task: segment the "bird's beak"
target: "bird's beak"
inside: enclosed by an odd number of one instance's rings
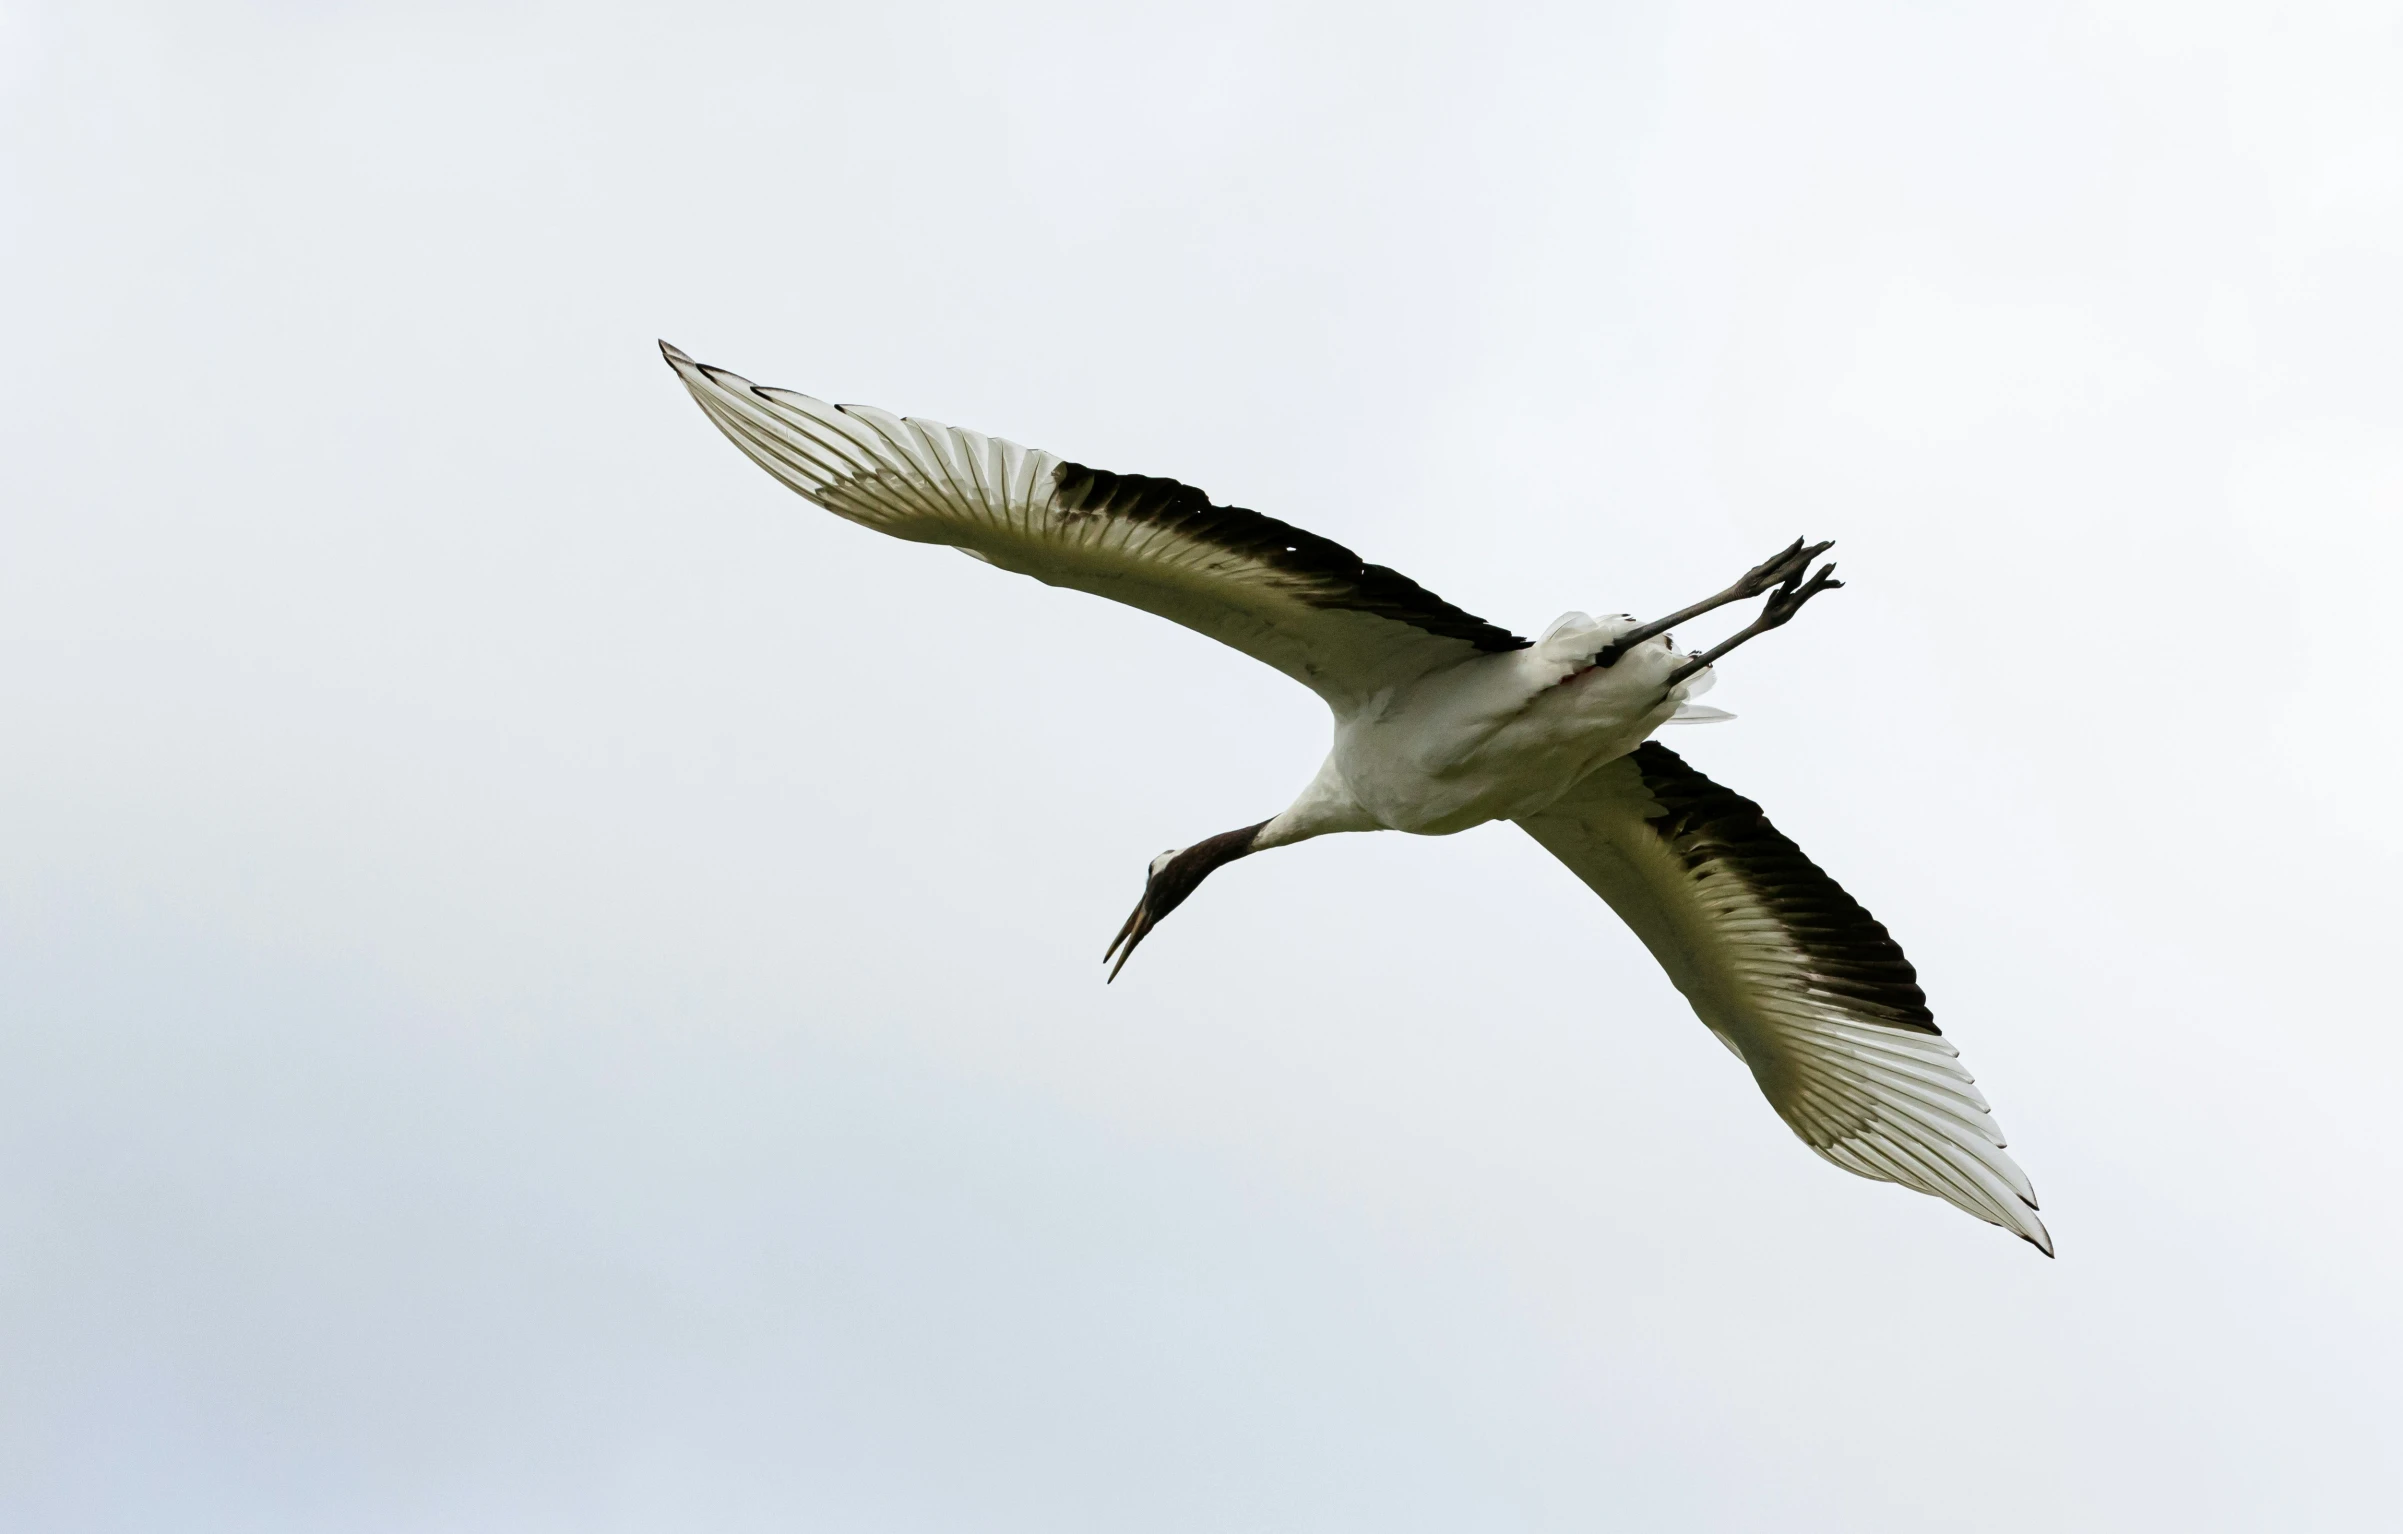
[[[1109,977],[1113,982],[1137,946],[1156,925],[1183,902],[1215,868],[1248,854],[1267,821],[1262,821],[1162,855],[1148,871],[1143,895],[1105,954],[1104,963],[1116,960]]]
[[[1105,963],[1116,961],[1105,983],[1114,982],[1135,949],[1156,924],[1151,908],[1150,885],[1148,880],[1145,894],[1126,920],[1103,957]]]

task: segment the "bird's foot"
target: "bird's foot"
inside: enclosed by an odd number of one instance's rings
[[[1806,545],[1803,539],[1798,538],[1785,549],[1747,572],[1736,585],[1746,597],[1755,596],[1798,581],[1813,561],[1832,546],[1832,540]]]
[[[1789,621],[1811,597],[1825,590],[1840,588],[1844,583],[1833,579],[1834,563],[1821,566],[1806,582],[1802,579],[1807,560],[1783,579],[1771,593],[1752,629],[1763,632]]]
[[[1729,604],[1798,584],[1812,561],[1833,545],[1831,540],[1808,545],[1799,537],[1792,544],[1748,571],[1726,590],[1689,607],[1621,634],[1597,653],[1593,665],[1606,669],[1636,645],[1666,632],[1677,625]]]
[[[1844,583],[1834,579],[1834,563],[1823,565],[1805,581],[1804,575],[1809,559],[1829,545],[1816,545],[1801,561],[1790,563],[1789,572],[1780,580],[1754,622],[1718,645],[1690,659],[1668,675],[1663,688],[1672,688],[1754,637],[1789,622],[1812,597],[1823,591],[1841,588]]]

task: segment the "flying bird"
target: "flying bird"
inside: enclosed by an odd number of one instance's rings
[[[949,545],[996,567],[1115,600],[1186,626],[1270,665],[1320,695],[1333,713],[1333,748],[1294,803],[1267,819],[1164,852],[1150,863],[1141,898],[1103,957],[1113,980],[1137,946],[1218,867],[1327,833],[1390,830],[1442,836],[1500,819],[1515,822],[1605,901],[1644,943],[1713,1035],[1746,1065],[1777,1114],[1814,1152],[1850,1172],[1929,1193],[2052,1253],[2030,1181],[2010,1157],[1984,1098],[1935,1024],[1913,968],[1885,928],[1768,822],[1757,805],[1707,778],[1649,736],[1672,719],[1727,717],[1693,704],[1719,659],[1841,584],[1819,559],[1830,544],[1794,542],[1713,596],[1653,621],[1567,613],[1533,642],[1476,617],[1338,543],[1168,479],[1108,472],[967,430],[757,385],[661,343],[664,357],[723,435],[792,491],[845,519],[908,541]],[[1698,654],[1675,649],[1670,630],[1715,609],[1760,598],[1758,616],[1728,639]]]

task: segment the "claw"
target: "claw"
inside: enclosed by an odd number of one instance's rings
[[[1753,623],[1718,645],[1689,660],[1670,674],[1663,686],[1670,689],[1750,639],[1789,622],[1810,598],[1823,591],[1841,588],[1845,583],[1834,579],[1835,564],[1829,562],[1804,581],[1804,566],[1798,564],[1782,579]],[[1828,545],[1820,545],[1814,554]]]
[[[1762,631],[1781,625],[1791,619],[1811,597],[1822,591],[1841,588],[1844,583],[1833,578],[1836,566],[1831,562],[1818,570],[1807,583],[1801,583],[1801,573],[1799,569],[1772,593],[1756,626]]]
[[[1790,585],[1809,569],[1810,563],[1832,546],[1832,540],[1807,545],[1798,537],[1787,549],[1748,572],[1737,584],[1746,596],[1758,595],[1780,586]]]
[[[1744,600],[1799,581],[1811,562],[1832,546],[1832,540],[1807,545],[1799,537],[1785,549],[1746,572],[1735,584],[1711,598],[1622,634],[1596,654],[1594,665],[1606,669],[1633,647],[1684,622],[1734,602]]]

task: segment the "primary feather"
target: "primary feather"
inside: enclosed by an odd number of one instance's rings
[[[1885,928],[1768,821],[1756,804],[1715,784],[1658,743],[1648,742],[1589,776],[1551,809],[1518,822],[1613,908],[1641,938],[1709,1029],[1747,1065],[1774,1109],[1810,1148],[1846,1170],[1932,1194],[2052,1252],[2030,1182],[2009,1156],[1983,1096],[1935,1025],[1912,966]]]
[[[699,364],[662,342],[663,353],[712,421],[753,460],[799,493],[840,516],[899,538],[957,546],[996,566],[1125,603],[1192,628],[1275,667],[1342,707],[1466,657],[1524,648],[1529,642],[1454,606],[1389,568],[1369,563],[1341,544],[1253,511],[1212,504],[1203,492],[1167,479],[1109,473],[977,433],[855,405],[834,405]]]

